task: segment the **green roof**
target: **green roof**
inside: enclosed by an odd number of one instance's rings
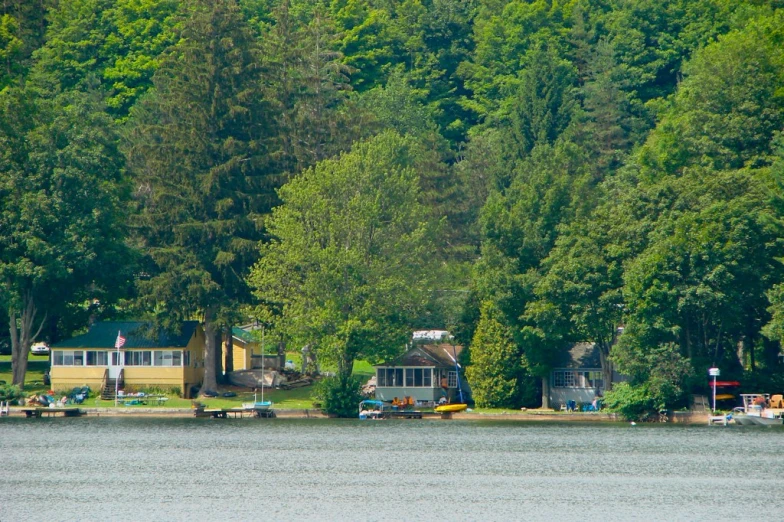
[[[252,333],[239,327],[232,327],[232,335],[238,339],[246,343],[256,342],[257,340]]]
[[[181,324],[180,332],[153,332],[151,323],[143,322],[101,322],[93,324],[87,333],[52,345],[52,348],[114,348],[119,331],[126,340],[123,349],[150,348],[186,347],[199,325],[198,321],[186,321]]]

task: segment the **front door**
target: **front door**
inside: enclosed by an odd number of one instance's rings
[[[117,379],[123,366],[122,362],[124,357],[124,352],[113,351],[110,355],[108,368],[109,370],[109,379]]]

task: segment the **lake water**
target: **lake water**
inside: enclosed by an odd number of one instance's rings
[[[310,419],[269,419],[123,418],[89,417],[73,419],[0,418],[0,517],[1,521],[220,520],[552,520],[784,520],[784,428],[607,424],[548,424],[507,421],[365,421]]]

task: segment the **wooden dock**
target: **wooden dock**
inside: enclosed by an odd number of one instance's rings
[[[404,410],[400,411],[385,412],[385,418],[402,419],[422,419],[423,415],[421,411],[407,411]]]
[[[244,418],[248,417],[265,418],[275,418],[276,416],[274,410],[270,409],[263,410],[238,408],[217,408],[213,409],[206,409],[194,412],[196,416],[208,416],[214,418],[220,418],[224,419],[229,418]]]
[[[40,418],[44,416],[49,417],[57,416],[72,417],[78,417],[86,414],[85,410],[78,408],[59,408],[37,407],[35,408],[24,408],[20,410],[24,413],[27,418]]]

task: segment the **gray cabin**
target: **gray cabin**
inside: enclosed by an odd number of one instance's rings
[[[437,402],[443,397],[452,402],[459,402],[458,377],[462,380],[462,375],[458,376],[455,361],[462,351],[462,347],[446,343],[438,344],[421,344],[415,345],[398,359],[388,363],[375,366],[376,374],[376,399],[384,401],[391,401],[395,398],[411,397],[418,402]],[[463,381],[460,386],[465,394],[469,391]]]
[[[602,397],[607,387],[603,378],[599,350],[595,343],[589,342],[579,342],[571,346],[560,366],[552,370],[549,377],[543,379],[543,407],[557,409],[562,408],[571,400],[578,404],[590,404],[597,397]],[[624,380],[617,372],[613,372],[613,382]]]

